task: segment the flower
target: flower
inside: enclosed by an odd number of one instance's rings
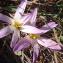
[[[35,55],[36,56],[38,57],[40,46],[39,48],[39,44],[45,47],[55,50],[61,50],[61,48],[59,44],[52,40],[47,38],[41,37],[40,38],[40,34],[43,34],[49,31],[58,25],[54,23],[56,22],[51,22],[45,25],[41,28],[39,29],[35,27],[34,27],[36,22],[37,10],[37,8],[35,8],[32,12],[32,13],[27,14],[23,16],[23,12],[24,13],[27,2],[27,0],[23,0],[17,9],[15,14],[13,18],[11,18],[7,16],[0,13],[0,20],[8,23],[8,26],[0,30],[0,38],[4,37],[11,33],[13,33],[12,40],[11,41],[11,45],[10,45],[14,52],[17,52],[23,49],[28,47],[28,45],[29,47],[31,43],[32,45],[34,50],[33,55],[33,63],[35,59]],[[23,32],[28,33],[28,34],[27,38],[20,38],[20,31]],[[32,25],[34,26],[29,26]],[[29,25],[26,25],[27,24]]]
[[[53,40],[49,38],[43,37],[42,37],[38,34],[31,34],[30,36],[30,34],[25,38],[29,38],[27,39],[32,40],[30,42],[32,46],[33,50],[33,63],[34,63],[39,54],[40,48],[39,44],[40,45],[41,45],[52,50],[56,51],[60,51],[61,49],[61,45],[56,42]]]
[[[25,10],[26,4],[27,4],[27,0],[23,0],[18,7],[15,14],[13,18],[11,18],[7,16],[0,13],[0,21],[6,22],[8,25],[8,26],[0,30],[0,38],[2,38],[6,36],[11,33],[13,33],[12,39],[11,42],[11,47],[13,47],[16,43],[17,41],[20,37],[20,31],[19,31],[21,27],[22,23],[25,24],[24,22],[29,20],[29,14],[28,14],[24,16],[22,16]]]
[[[20,20],[22,16],[21,14],[23,14],[27,3],[27,0],[23,0],[20,5],[19,5],[13,18],[7,17],[9,16],[3,15],[4,14],[0,13],[0,21],[6,22],[8,25],[8,26],[0,30],[0,38],[1,38],[9,34],[10,33],[12,33],[14,27],[14,31],[16,27],[17,30],[20,26],[21,25],[19,21],[22,21]],[[24,16],[23,18],[24,20],[26,16]]]
[[[20,38],[20,32],[19,30],[21,25],[21,18],[23,18],[22,20],[25,20],[28,16],[24,16],[22,17],[23,13],[24,13],[26,7],[26,4],[27,4],[27,0],[23,0],[18,7],[17,9],[16,12],[13,18],[11,18],[7,16],[0,13],[0,21],[2,21],[8,23],[8,26],[0,30],[0,38],[7,36],[8,34],[13,33],[13,36],[12,35],[11,48],[14,44]],[[13,42],[13,45],[12,45]],[[14,32],[14,33],[13,32]]]
[[[18,7],[16,11],[16,12],[13,18],[11,18],[7,16],[0,13],[0,20],[8,23],[8,26],[0,30],[0,38],[7,36],[8,34],[13,33],[12,40],[11,40],[11,45],[10,45],[12,49],[15,46],[19,39],[20,38],[20,32],[25,32],[25,33],[39,34],[42,33],[42,30],[39,29],[33,26],[30,26],[28,23],[29,23],[30,19],[33,21],[31,18],[31,17],[33,17],[35,13],[36,10],[34,10],[34,11],[25,15],[23,15],[24,11],[25,11],[25,8],[27,3],[27,0],[23,0],[21,3]],[[28,24],[28,25],[27,25]]]
[[[35,8],[32,12],[31,16],[32,16],[30,20],[30,21],[25,22],[28,24],[28,25],[24,25],[23,28],[26,28],[21,30],[21,31],[29,34],[24,38],[23,37],[21,41],[19,40],[18,44],[17,42],[13,49],[14,52],[16,53],[22,50],[23,49],[29,47],[32,43],[33,51],[33,62],[35,62],[36,57],[38,57],[39,52],[40,48],[39,44],[47,48],[54,50],[61,50],[61,46],[57,43],[51,39],[43,37],[40,36],[40,35],[45,33],[49,31],[58,25],[54,22],[50,22],[47,24],[46,24],[39,29],[35,28],[37,27],[32,28],[32,27],[33,26],[35,26],[37,13],[37,8]],[[30,25],[31,25],[33,25],[32,26],[29,26]]]

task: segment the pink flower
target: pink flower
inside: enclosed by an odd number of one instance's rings
[[[52,40],[48,38],[42,37],[40,35],[45,33],[49,31],[58,25],[54,22],[50,22],[47,24],[46,24],[39,29],[35,27],[31,27],[34,26],[35,26],[37,13],[37,8],[35,8],[32,12],[31,16],[32,16],[30,20],[30,21],[25,22],[29,25],[24,25],[23,28],[25,28],[20,31],[24,32],[29,34],[24,38],[23,37],[21,41],[19,40],[18,44],[17,42],[13,49],[14,52],[18,52],[22,50],[23,49],[29,47],[32,43],[33,51],[33,63],[35,61],[36,57],[38,57],[39,52],[40,48],[39,44],[47,48],[54,50],[61,50],[61,46],[59,44]],[[31,25],[33,26],[28,26]]]
[[[48,38],[40,37],[40,35],[45,33],[49,31],[58,25],[54,22],[50,22],[47,24],[43,26],[39,29],[35,27],[34,27],[36,22],[37,10],[37,8],[36,8],[30,13],[23,16],[23,12],[24,13],[27,2],[27,0],[23,0],[20,5],[19,5],[13,18],[11,18],[7,16],[0,13],[0,20],[4,22],[7,22],[8,24],[8,26],[0,30],[0,38],[2,38],[6,36],[11,33],[13,33],[12,40],[11,41],[11,45],[10,45],[14,52],[17,52],[25,48],[26,48],[32,44],[34,52],[33,53],[33,63],[35,59],[35,55],[36,56],[38,57],[40,46],[39,48],[39,44],[45,47],[55,50],[61,50],[61,48],[59,44],[52,40]],[[20,38],[20,32],[24,32],[29,34],[28,35],[27,38]]]
[[[10,46],[11,46],[11,48],[13,48],[20,37],[20,32],[31,33],[31,34],[39,34],[42,33],[43,31],[33,26],[31,26],[28,24],[30,22],[32,23],[32,22],[35,22],[35,20],[34,21],[32,17],[35,17],[37,12],[38,12],[36,11],[37,9],[33,10],[34,11],[25,15],[23,15],[24,11],[25,11],[25,8],[27,3],[27,0],[23,0],[20,5],[18,7],[16,11],[16,12],[13,18],[11,18],[7,16],[0,13],[0,19],[1,21],[8,23],[8,26],[0,30],[0,38],[2,38],[8,35],[8,34],[13,33],[12,40],[11,40],[11,45]],[[30,20],[30,19],[32,19]],[[32,20],[32,22],[31,21]]]
[[[19,5],[13,18],[11,18],[7,16],[0,13],[0,21],[6,22],[8,25],[8,26],[0,30],[0,38],[2,38],[6,36],[11,33],[13,33],[13,34],[11,42],[11,47],[13,48],[16,43],[20,37],[20,32],[33,33],[36,31],[40,31],[40,32],[36,32],[38,33],[42,33],[41,32],[42,31],[32,26],[26,25],[28,21],[29,22],[31,17],[32,17],[33,12],[25,15],[22,14],[24,13],[27,2],[27,0],[23,0],[20,5]],[[35,29],[34,30],[34,31],[31,30]],[[30,29],[30,27],[31,27],[31,28]],[[30,32],[27,32],[28,31]],[[35,33],[35,34],[36,34],[37,33]]]
[[[27,0],[23,0],[20,5],[19,5],[13,18],[11,18],[7,16],[0,13],[0,21],[6,22],[8,25],[8,26],[0,30],[0,38],[4,37],[13,32],[16,32],[13,30],[18,30],[19,26],[20,28],[22,15],[23,14],[27,3]],[[24,18],[24,20],[29,16],[23,16],[23,17],[22,21]]]

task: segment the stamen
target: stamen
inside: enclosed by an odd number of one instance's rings
[[[39,38],[40,36],[41,35],[33,34],[29,34],[30,38],[35,39]]]
[[[13,21],[11,25],[15,28],[17,29],[21,29],[22,24],[18,21]]]

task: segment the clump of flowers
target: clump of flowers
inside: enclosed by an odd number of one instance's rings
[[[39,29],[35,27],[28,25],[27,26],[27,22],[29,22],[31,17],[32,17],[33,12],[25,15],[23,16],[22,16],[25,10],[26,4],[27,4],[27,0],[23,0],[20,5],[19,5],[13,18],[11,18],[7,16],[0,13],[0,20],[8,23],[8,26],[0,30],[0,38],[4,37],[11,33],[13,33],[12,39],[11,41],[11,45],[12,49],[13,47],[16,43],[16,41],[20,38],[20,34],[21,30],[23,32],[29,33],[31,33],[35,34],[33,33],[37,34],[35,33],[40,33],[43,32]],[[32,31],[33,30],[35,31]],[[40,32],[38,32],[38,31],[39,31]],[[37,31],[37,32],[36,32],[36,31]]]
[[[41,35],[49,31],[58,25],[59,24],[57,24],[54,22],[50,22],[42,26],[40,29],[36,28],[36,24],[35,26],[36,22],[37,12],[37,8],[36,8],[30,13],[24,15],[25,7],[26,9],[27,0],[23,0],[20,5],[19,5],[13,18],[11,18],[7,16],[0,13],[0,20],[8,23],[8,26],[0,30],[0,38],[2,38],[6,36],[11,33],[13,33],[13,34],[10,46],[13,50],[16,55],[17,53],[18,52],[30,46],[31,45],[32,45],[33,51],[33,63],[35,62],[36,57],[38,57],[40,48],[40,44],[41,45],[47,48],[54,50],[61,50],[61,46],[57,43],[51,39],[49,38],[41,37]],[[21,38],[20,32],[24,32],[26,34],[24,38],[22,36]]]
[[[41,27],[40,29],[41,30],[41,34],[39,30],[37,30],[36,31],[35,30],[31,28],[31,26],[29,27],[29,29],[32,29],[29,31],[29,30],[25,29],[24,32],[26,31],[28,33],[25,37],[24,39],[22,38],[23,40],[20,41],[15,45],[13,49],[16,54],[20,51],[23,50],[24,48],[27,48],[29,46],[32,45],[33,48],[33,63],[35,62],[36,57],[38,57],[39,54],[40,46],[41,45],[47,48],[48,48],[53,50],[61,50],[61,46],[57,43],[51,39],[45,37],[42,37],[40,35],[44,34],[45,33],[49,31],[58,25],[58,24],[55,23],[55,22],[50,22],[47,24]],[[37,8],[35,8],[33,13],[34,13],[31,19],[30,19],[30,22],[29,25],[36,26],[34,25],[36,23],[36,16],[37,16]],[[33,31],[33,33],[29,33],[31,30]],[[39,45],[39,44],[41,44]],[[23,40],[24,40],[24,41]],[[23,41],[23,42],[22,41]]]

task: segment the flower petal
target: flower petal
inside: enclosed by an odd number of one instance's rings
[[[37,39],[38,43],[45,47],[55,50],[61,50],[61,46],[57,43],[54,41],[50,39],[44,38],[40,39]]]
[[[15,14],[14,18],[21,19],[21,17],[25,10],[27,2],[27,0],[22,0],[22,1],[18,7]]]
[[[4,22],[6,22],[10,24],[12,19],[9,17],[1,13],[0,14],[0,20]]]
[[[15,46],[14,45],[13,51],[16,52],[20,51],[30,46],[31,43],[29,42],[31,41],[25,38],[21,38]]]
[[[29,12],[28,14],[27,14],[23,16],[22,15],[21,23],[26,24],[30,21],[31,15]]]
[[[37,13],[37,8],[36,8],[32,11],[34,12],[29,13],[26,15],[22,17],[21,21],[25,24],[31,25],[35,26]]]
[[[36,54],[37,53],[33,52],[33,63],[36,63]]]
[[[21,31],[26,33],[37,34],[42,33],[42,30],[39,29],[35,27],[27,25],[26,25],[22,26],[22,27]]]
[[[43,28],[39,28],[43,31],[42,34],[48,32],[49,31],[58,25],[58,24],[55,23],[55,22],[51,22],[43,26],[41,27]]]
[[[36,63],[37,58],[38,58],[40,48],[38,44],[38,43],[35,42],[33,48],[33,63]]]
[[[18,33],[21,33],[17,30],[15,30],[13,34],[10,46],[12,48],[15,46],[18,41],[19,37],[20,39],[20,34]]]
[[[32,13],[31,15],[32,15],[30,20],[31,24],[35,26],[37,14],[37,8],[35,8]]]
[[[0,38],[2,38],[13,32],[9,26],[6,27],[0,30]]]
[[[39,54],[39,50],[40,48],[38,44],[34,44],[33,49],[34,49],[33,51],[34,53],[35,51],[37,58]]]

